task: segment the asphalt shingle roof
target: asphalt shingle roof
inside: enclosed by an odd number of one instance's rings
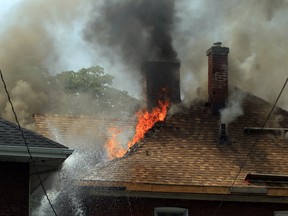
[[[258,173],[278,175],[288,175],[288,139],[278,134],[268,133],[263,133],[260,137],[255,148],[253,148],[259,134],[248,134],[244,133],[244,127],[260,127],[271,109],[272,105],[257,97],[248,94],[243,104],[244,114],[230,124],[228,128],[228,143],[224,144],[220,144],[219,137],[219,129],[220,121],[218,116],[213,116],[208,108],[203,104],[197,104],[188,109],[183,108],[181,111],[167,117],[164,124],[150,132],[149,136],[136,146],[123,158],[114,160],[102,167],[96,167],[92,170],[82,179],[89,181],[123,182],[166,185],[230,186],[249,152],[252,152],[236,181],[234,186],[242,186],[248,184],[244,180],[247,173]],[[277,109],[269,119],[265,127],[288,128],[288,111]]]
[[[13,123],[3,119],[0,119],[0,145],[7,146],[25,146],[25,145],[21,132],[16,124]],[[22,128],[25,137],[29,147],[33,147],[52,148],[67,148],[67,147],[49,139],[43,136],[31,131],[24,128]]]
[[[44,136],[48,137],[53,140],[61,142],[70,147],[74,147],[78,149],[82,145],[86,145],[82,148],[95,147],[95,149],[99,149],[99,146],[103,146],[107,140],[109,136],[109,128],[114,127],[121,128],[133,136],[133,122],[121,121],[114,119],[102,118],[95,116],[75,116],[69,115],[47,114],[34,114],[34,117],[37,131]]]
[[[219,136],[219,130],[220,120],[218,116],[212,115],[208,107],[203,103],[194,104],[191,108],[183,108],[177,112],[168,116],[163,124],[157,124],[142,141],[137,144],[122,158],[113,160],[103,166],[96,166],[80,179],[87,181],[102,182],[120,182],[146,184],[198,186],[230,186],[249,152],[252,151],[247,161],[236,181],[235,186],[247,185],[243,178],[249,173],[258,173],[278,175],[288,175],[288,139],[277,133],[263,133],[260,137],[255,148],[253,148],[259,134],[255,133],[248,134],[244,133],[244,127],[261,127],[264,120],[270,112],[272,105],[258,97],[248,94],[243,103],[244,114],[228,125],[228,142],[220,145]],[[87,127],[94,132],[94,136],[102,135],[104,143],[107,136],[103,136],[109,127],[118,121],[109,121],[109,123],[89,117],[69,117],[46,115],[39,115],[34,117],[39,131],[44,135],[51,136],[46,123],[53,123],[63,135],[65,139],[69,139],[69,134],[80,135]],[[277,108],[269,119],[265,127],[282,128],[288,128],[288,111]],[[76,129],[68,126],[71,121],[77,122]]]

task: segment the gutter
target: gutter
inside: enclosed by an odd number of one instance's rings
[[[288,198],[281,196],[275,196],[253,195],[231,194],[214,194],[206,193],[208,194],[198,193],[193,193],[171,192],[158,192],[132,191],[112,190],[114,191],[108,190],[100,190],[97,188],[92,189],[87,186],[86,191],[90,196],[101,197],[115,197],[144,198],[167,199],[195,200],[212,201],[220,201],[239,202],[243,202],[266,203],[288,203]]]
[[[39,157],[44,158],[61,158],[65,159],[74,152],[72,151],[74,150],[63,148],[52,148],[34,147],[29,147],[29,149],[33,158]],[[0,145],[0,156],[7,156],[26,157],[30,157],[26,146],[6,146]]]
[[[209,196],[215,200],[219,200],[219,197],[231,197],[227,199],[235,198],[235,200],[242,201],[248,200],[252,201],[265,202],[281,202],[288,203],[288,187],[259,187],[239,186],[235,187],[227,186],[214,186],[192,185],[169,185],[163,184],[143,183],[121,182],[114,181],[92,180],[77,180],[73,183],[77,186],[85,188],[94,188],[94,190],[91,190],[91,195],[100,195],[104,196],[105,192],[107,196],[111,195],[116,196],[117,194],[121,196],[127,192],[131,197],[133,195],[142,197],[146,196],[147,198],[150,196],[154,198],[159,196],[159,198],[163,197],[178,198],[183,198],[192,199],[192,197],[198,197],[197,200],[201,197],[205,199]],[[117,188],[122,188],[122,190],[117,190]]]

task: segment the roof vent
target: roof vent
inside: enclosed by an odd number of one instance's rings
[[[252,134],[260,134],[258,133],[267,134],[272,134],[285,139],[288,139],[288,128],[273,128],[263,127],[265,128],[259,127],[246,127],[245,126],[244,131],[247,135]]]
[[[220,126],[220,144],[226,144],[228,139],[227,136],[226,124],[225,123],[221,123]]]
[[[250,173],[248,173],[245,178],[245,181],[249,182],[251,184],[258,184],[275,185],[283,184],[287,185],[288,183],[288,176],[286,175],[268,174]]]

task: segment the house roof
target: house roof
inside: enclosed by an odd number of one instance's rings
[[[47,114],[34,114],[35,123],[37,131],[44,136],[48,137],[53,140],[61,142],[70,147],[81,148],[81,144],[85,148],[89,147],[96,148],[100,146],[103,146],[110,134],[108,130],[113,127],[121,128],[127,133],[133,135],[133,126],[134,124],[131,120],[127,121],[121,121],[114,119],[110,118],[106,118],[95,116],[77,116],[69,115]]]
[[[228,135],[227,143],[221,144],[219,138],[219,130],[220,120],[218,116],[212,115],[205,103],[198,103],[188,109],[184,108],[180,111],[168,116],[163,124],[153,128],[147,137],[135,146],[122,158],[111,161],[103,166],[96,167],[80,179],[79,185],[93,187],[123,187],[131,191],[139,191],[195,193],[214,193],[227,194],[231,186],[243,188],[249,187],[260,188],[256,185],[250,185],[244,179],[248,173],[254,173],[276,175],[288,175],[288,140],[284,133],[288,127],[288,112],[279,108],[275,110],[264,127],[275,128],[277,130],[265,131],[259,136],[259,130],[249,134],[244,132],[247,127],[261,127],[271,109],[272,105],[258,97],[248,94],[243,103],[244,114],[228,125],[227,131]],[[268,193],[288,196],[288,191],[283,189],[288,187],[281,185],[281,191],[272,186],[264,186],[272,189]],[[238,177],[233,184],[236,175]],[[249,155],[244,165],[247,155]]]
[[[31,158],[27,148],[27,146],[29,147],[29,150],[33,158],[34,163],[37,167],[38,171],[45,172],[57,169],[62,162],[70,155],[71,155],[73,151],[67,147],[45,137],[29,130],[22,128],[21,129],[23,132],[27,145],[26,146],[21,132],[16,124],[0,118],[0,161],[5,162],[12,162],[31,163]],[[32,175],[35,171],[35,167],[31,167],[30,172]]]
[[[3,119],[0,119],[0,145],[3,146],[14,146],[25,147],[25,145],[21,132],[16,124],[13,123]],[[64,148],[66,149],[69,148],[45,137],[44,136],[31,131],[24,128],[22,128],[24,135],[29,147],[33,147],[54,148]]]
[[[263,187],[258,185],[250,184],[245,180],[246,174],[251,173],[278,175],[288,175],[288,169],[288,145],[287,132],[285,137],[285,133],[288,127],[288,112],[277,107],[264,126],[271,129],[259,134],[263,122],[272,108],[271,104],[248,93],[243,103],[244,114],[228,125],[228,143],[221,144],[219,137],[220,118],[211,114],[210,109],[203,103],[198,103],[188,108],[178,107],[181,111],[168,115],[164,123],[158,124],[151,130],[143,140],[132,147],[124,157],[96,166],[79,179],[78,185],[86,187],[99,188],[113,188],[118,191],[124,190],[132,192],[165,192],[207,194],[231,194],[230,186],[233,184],[234,191],[251,192],[249,188],[253,189],[253,193],[263,193],[258,189]],[[106,132],[108,127],[122,125],[116,120],[100,119],[96,117],[84,117],[49,115],[35,115],[36,124],[39,132],[52,138],[56,134],[62,134],[62,139],[69,139],[82,135],[82,131],[88,130],[83,136],[88,136],[91,131],[95,138],[100,137],[101,142],[106,142]],[[285,184],[280,186],[268,186],[269,190],[264,193],[274,196],[288,196],[288,188]],[[49,123],[60,133],[55,133],[48,128]],[[129,129],[126,122],[122,127]],[[247,154],[250,154],[244,166]],[[253,129],[249,134],[247,128]],[[232,183],[237,175],[236,183]]]

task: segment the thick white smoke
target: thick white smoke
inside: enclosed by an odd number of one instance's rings
[[[238,89],[234,89],[234,90],[230,92],[226,106],[224,109],[220,110],[221,119],[221,123],[225,123],[227,125],[235,120],[240,116],[244,114],[242,106],[242,104],[245,98],[246,94]]]
[[[186,103],[190,103],[201,95],[207,96],[207,58],[205,55],[206,50],[211,46],[213,42],[222,41],[223,45],[230,48],[229,59],[229,83],[233,86],[237,86],[244,90],[257,95],[273,103],[288,75],[287,68],[287,53],[288,45],[285,26],[288,20],[286,13],[288,6],[288,2],[284,0],[275,1],[263,0],[239,1],[223,0],[219,1],[207,0],[202,1],[181,1],[177,5],[178,11],[178,15],[181,19],[173,37],[175,45],[182,67],[182,87]],[[278,103],[282,107],[288,109],[288,87]],[[188,79],[192,80],[190,86],[186,84]],[[202,93],[198,94],[200,88]]]
[[[54,105],[59,103],[56,96],[52,93],[51,87],[41,72],[47,70],[43,67],[51,68],[60,63],[60,53],[56,44],[57,39],[54,31],[61,26],[64,28],[73,28],[77,19],[81,19],[84,3],[79,0],[65,0],[61,1],[53,0],[48,2],[43,0],[36,1],[30,0],[21,1],[6,14],[0,34],[0,68],[4,75],[5,80],[17,113],[20,120],[21,125],[27,127],[31,126],[33,113],[48,112]],[[7,97],[3,89],[3,83],[0,86],[0,116],[9,120],[13,120]]]

